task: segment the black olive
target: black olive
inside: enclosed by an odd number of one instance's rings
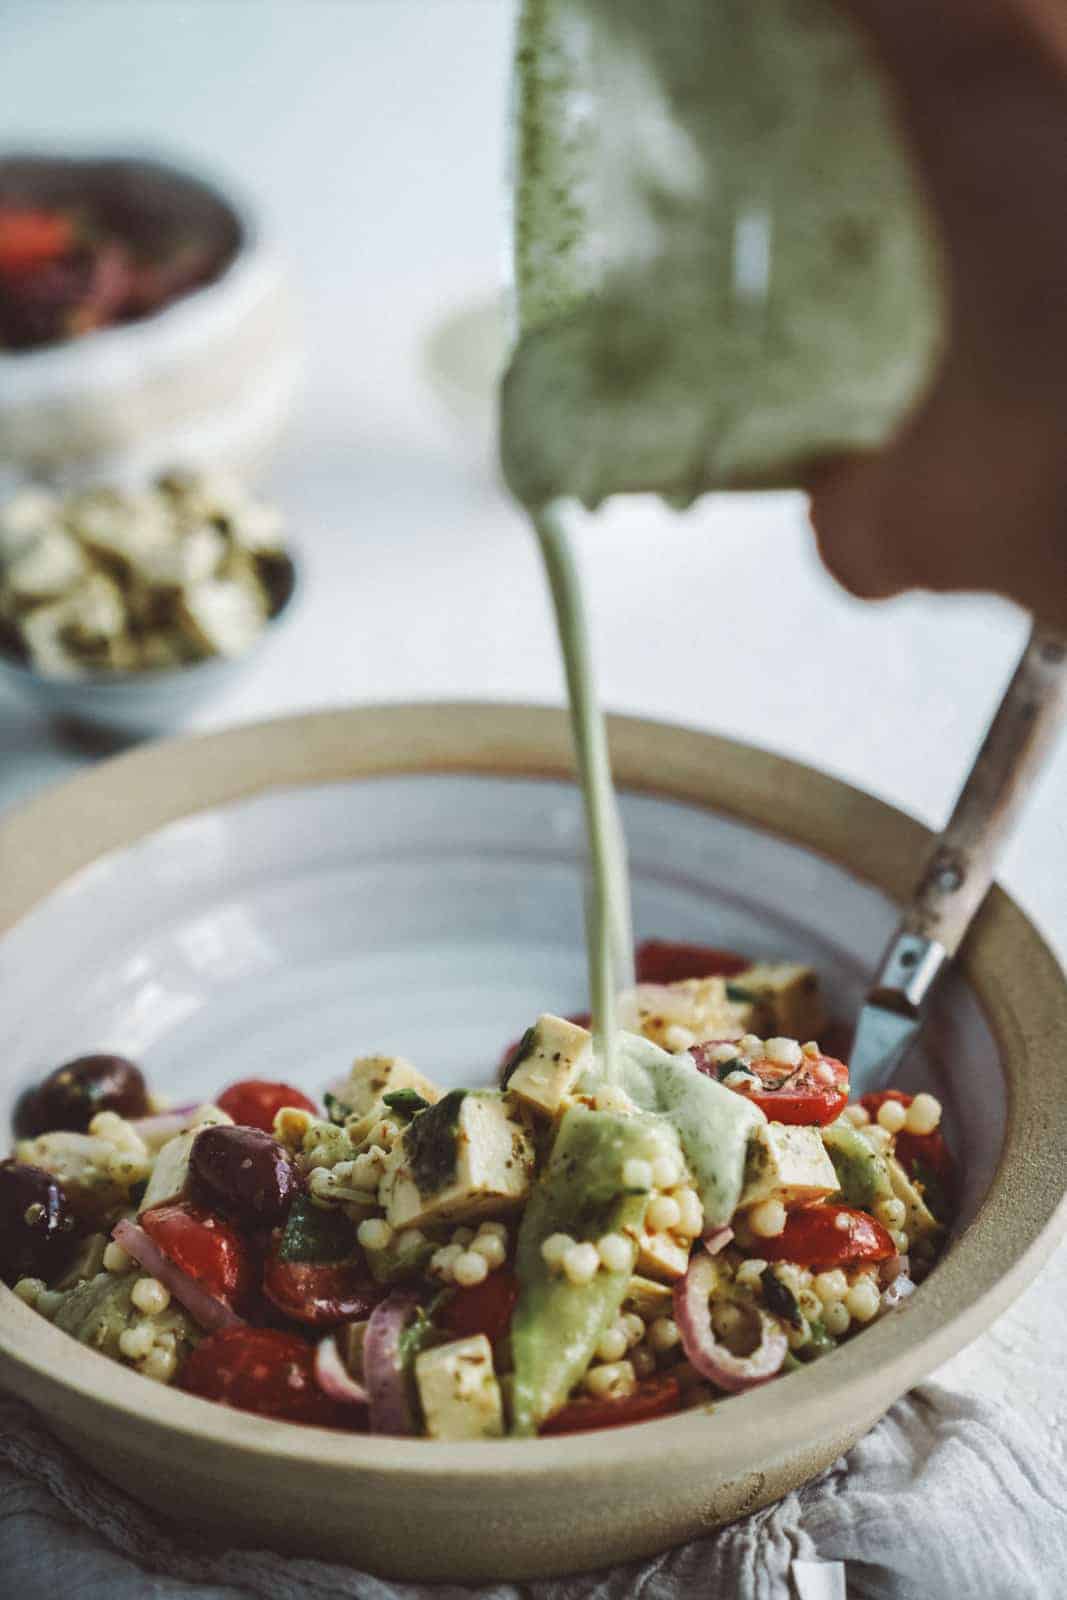
[[[5,1161],[0,1163],[0,1278],[12,1285],[21,1277],[37,1277],[49,1282],[59,1275],[72,1256],[78,1240],[76,1220],[62,1187],[52,1175],[37,1167]]]
[[[146,1085],[141,1071],[135,1064],[120,1056],[108,1054],[93,1054],[74,1059],[57,1068],[35,1090],[26,1092],[18,1102],[15,1114],[15,1133],[24,1138],[55,1130],[84,1132],[95,1115],[106,1109],[134,1119],[148,1112]]]
[[[201,1196],[206,1202],[249,1224],[271,1226],[284,1221],[299,1187],[296,1171],[286,1151],[265,1132],[250,1127],[221,1125],[204,1129],[195,1139],[190,1158],[190,1169]]]

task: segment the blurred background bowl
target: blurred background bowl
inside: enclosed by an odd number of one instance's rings
[[[0,471],[15,481],[26,476],[72,486],[97,480],[130,481],[150,476],[178,461],[184,466],[223,467],[254,474],[266,463],[291,414],[300,368],[293,304],[282,264],[262,235],[253,213],[206,177],[159,159],[135,156],[76,159],[52,154],[14,154],[0,159],[0,193],[26,196],[32,203],[68,207],[95,202],[175,232],[195,232],[215,249],[219,264],[209,280],[138,319],[32,349],[0,351]]]
[[[292,618],[300,590],[300,567],[291,550],[273,557],[269,585],[269,619],[253,645],[239,656],[215,656],[172,668],[125,673],[113,672],[69,678],[47,676],[0,646],[0,683],[32,702],[56,724],[57,730],[83,743],[106,750],[178,729],[204,704],[254,666],[270,646],[279,628]]]

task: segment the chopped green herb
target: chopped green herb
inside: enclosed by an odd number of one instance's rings
[[[727,1076],[736,1072],[740,1072],[750,1077],[756,1076],[738,1056],[720,1064],[717,1068],[716,1076],[719,1082],[724,1082]]]
[[[300,1195],[293,1201],[278,1250],[281,1261],[295,1262],[330,1263],[348,1258],[355,1246],[355,1230],[344,1214],[316,1207],[306,1196]]]
[[[501,1087],[506,1089],[512,1077],[518,1068],[534,1051],[536,1047],[536,1027],[529,1027],[525,1032],[506,1062],[501,1079]]]
[[[760,1276],[764,1300],[769,1310],[799,1330],[803,1325],[803,1318],[796,1297],[783,1281],[777,1276],[772,1267],[767,1266]]]
[[[324,1102],[329,1120],[338,1125],[342,1125],[352,1113],[352,1108],[335,1095],[327,1091],[324,1095]]]
[[[404,1134],[404,1150],[416,1186],[423,1195],[436,1194],[454,1180],[457,1160],[456,1130],[461,1105],[468,1091],[457,1088],[413,1119]]]
[[[726,994],[729,1001],[736,1003],[754,1003],[758,998],[756,993],[742,985],[726,983]]]
[[[951,1208],[945,1187],[941,1179],[923,1159],[917,1156],[911,1163],[910,1177],[922,1193],[922,1197],[928,1209],[939,1222],[947,1222],[951,1214]]]
[[[384,1104],[394,1111],[410,1119],[414,1117],[419,1113],[429,1108],[430,1103],[414,1089],[404,1088],[387,1093],[383,1097]]]

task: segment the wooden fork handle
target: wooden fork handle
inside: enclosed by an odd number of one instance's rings
[[[1022,806],[1039,775],[1067,713],[1067,638],[1036,623],[1017,667],[957,801],[948,825],[937,841],[903,921],[903,930],[941,945],[949,957],[954,955],[991,883],[996,862]]]

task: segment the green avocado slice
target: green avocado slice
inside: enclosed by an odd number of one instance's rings
[[[512,1433],[522,1436],[535,1435],[540,1424],[564,1403],[571,1389],[586,1368],[601,1337],[618,1312],[630,1283],[637,1252],[635,1239],[644,1222],[648,1190],[624,1188],[623,1168],[631,1158],[650,1162],[666,1152],[670,1133],[649,1118],[594,1111],[577,1104],[564,1114],[546,1171],[532,1192],[518,1234],[516,1266],[520,1289],[511,1331],[514,1377],[512,1392]],[[576,1241],[594,1243],[606,1233],[621,1233],[631,1241],[630,1260],[621,1271],[609,1271],[602,1265],[590,1283],[573,1285],[565,1275],[550,1268],[540,1252],[544,1240],[554,1233],[566,1233]]]

